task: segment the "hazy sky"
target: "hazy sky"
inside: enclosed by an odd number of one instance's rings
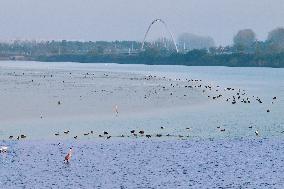
[[[280,26],[284,26],[284,0],[0,0],[0,40],[23,39],[42,39],[46,40],[55,39],[80,40],[142,40],[146,29],[151,21],[155,18],[161,18],[165,20],[176,37],[183,32],[188,32],[203,35],[212,36],[215,40],[216,44],[231,44],[233,36],[240,29],[247,28],[251,28],[256,32],[258,39],[265,39],[270,30]],[[163,30],[162,26],[157,25],[153,29],[152,37],[158,37]]]

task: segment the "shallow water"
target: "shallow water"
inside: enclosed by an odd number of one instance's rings
[[[59,119],[31,119],[16,121],[8,123],[3,122],[0,126],[0,138],[6,139],[10,135],[15,135],[21,133],[27,134],[32,138],[40,139],[54,137],[54,133],[58,131],[70,130],[72,135],[70,137],[94,130],[97,134],[101,133],[105,130],[109,131],[113,136],[126,135],[133,129],[139,130],[143,129],[149,134],[169,134],[189,136],[191,138],[209,138],[254,137],[254,130],[259,130],[262,137],[283,137],[284,125],[284,119],[283,115],[284,105],[284,69],[262,68],[239,68],[215,67],[160,66],[136,65],[100,64],[56,63],[20,62],[1,62],[0,67],[7,69],[16,70],[16,72],[26,71],[36,74],[42,71],[58,73],[58,77],[69,77],[69,71],[74,75],[84,73],[87,71],[103,71],[121,74],[122,73],[149,75],[155,75],[168,78],[184,80],[186,78],[201,79],[204,84],[220,85],[220,90],[224,97],[217,101],[212,101],[208,103],[206,98],[202,100],[207,103],[194,105],[187,100],[179,97],[174,100],[162,105],[160,96],[156,101],[149,101],[149,107],[144,100],[145,107],[152,108],[156,106],[160,108],[147,114],[137,112],[136,116],[130,115],[130,112],[121,113],[118,117],[112,116],[112,111],[110,106],[110,116],[105,118],[98,114],[98,116],[74,116],[74,114],[68,117],[61,116]],[[65,88],[71,92],[65,94],[60,83],[59,88],[55,88],[50,91],[57,96],[63,96],[67,101],[70,95],[70,100],[74,100],[74,94],[89,96],[85,101],[77,101],[73,106],[82,106],[82,111],[93,111],[97,105],[91,100],[98,96],[91,97],[87,88],[84,92],[83,87]],[[262,99],[263,103],[261,104],[254,100],[249,104],[238,103],[234,105],[225,101],[225,97],[231,97],[234,93],[222,90],[227,87],[232,87],[238,89],[245,90],[248,97],[257,96]],[[127,103],[140,103],[139,97],[133,101],[127,102],[127,98],[131,96],[119,96],[111,98],[104,97],[106,101],[123,101]],[[23,97],[27,100],[18,99],[19,103],[25,103],[31,101],[36,94],[31,94],[32,86],[30,89],[23,92]],[[30,107],[21,110],[27,112],[38,110],[37,117],[46,109],[44,109]],[[64,111],[73,113],[72,112],[72,102],[67,102]],[[51,111],[56,110],[55,114],[61,115],[60,109],[52,106]],[[225,134],[218,131],[217,127],[221,127],[226,129]],[[3,105],[3,101],[12,100],[8,95],[0,102]],[[185,106],[179,108],[175,104],[184,102]],[[7,111],[5,106],[1,106],[3,114]],[[116,86],[105,84],[113,88],[119,87],[121,83]],[[191,127],[191,133],[185,130],[186,127]],[[167,129],[161,131],[160,129],[161,125]],[[275,95],[278,100],[271,100]],[[36,103],[41,104],[39,97]],[[214,95],[214,91],[207,95]],[[133,97],[136,95],[128,93]],[[195,96],[198,93],[189,95]],[[270,113],[265,112],[269,109]],[[249,129],[250,125],[254,128]],[[16,88],[21,86],[15,85]],[[45,106],[44,103],[41,108]]]
[[[202,140],[192,140],[188,141],[180,140],[127,140],[100,140],[73,142],[69,141],[37,141],[15,142],[4,142],[12,149],[6,154],[0,154],[0,180],[2,188],[124,188],[280,188],[284,187],[284,165],[283,140],[259,139]],[[69,164],[63,163],[63,158],[71,145],[74,150],[73,158]]]
[[[131,188],[284,188],[284,182],[284,139],[284,69],[260,68],[193,67],[175,66],[161,66],[98,64],[48,63],[3,62],[0,66],[21,72],[23,70],[33,73],[44,71],[66,75],[70,71],[81,74],[87,71],[98,71],[121,74],[121,73],[164,76],[168,78],[185,80],[187,78],[201,79],[204,84],[220,85],[219,91],[224,95],[221,99],[215,101],[207,99],[207,95],[213,96],[220,93],[210,91],[201,98],[194,98],[200,93],[191,91],[189,98],[177,97],[167,100],[166,107],[160,104],[158,100],[154,98],[150,101],[129,100],[129,103],[141,103],[147,107],[152,107],[156,111],[146,111],[142,113],[122,112],[119,116],[109,115],[102,117],[75,115],[51,119],[31,119],[15,121],[21,115],[15,115],[15,120],[5,123],[1,119],[0,132],[0,146],[4,145],[9,147],[8,153],[0,154],[0,188]],[[226,102],[226,98],[232,97],[235,92],[223,90],[228,87],[244,90],[249,98],[253,99],[250,104]],[[131,129],[142,130],[153,136],[149,139],[142,135],[128,137]],[[14,135],[27,132],[29,137],[25,140],[7,140],[9,135]],[[71,146],[75,150],[71,161],[68,165],[63,162],[64,157]],[[107,130],[112,137],[108,140],[97,136]],[[64,93],[66,98],[75,94],[77,89],[72,89],[70,93]],[[192,103],[187,101],[201,99],[205,102]],[[94,134],[86,136],[82,134],[94,130]],[[258,103],[253,96],[261,98],[263,103]],[[89,103],[85,103],[79,110],[84,110]],[[32,96],[31,91],[27,90],[26,97]],[[4,90],[0,92],[7,99],[9,99]],[[71,130],[68,135],[63,134],[63,130]],[[57,95],[61,95],[62,91],[55,89]],[[10,90],[17,90],[21,83]],[[218,127],[224,128],[226,132],[221,132]],[[88,98],[86,102],[93,102],[92,98]],[[60,132],[60,136],[54,136],[55,132]],[[254,135],[257,129],[261,135]],[[78,135],[78,140],[73,139],[74,135]],[[66,108],[67,113],[73,111]],[[277,95],[277,100],[271,99]],[[2,112],[6,112],[2,105]],[[162,133],[162,137],[155,136]],[[124,103],[129,99],[124,98]],[[79,90],[83,91],[80,85]],[[146,84],[150,86],[154,83]],[[119,136],[123,134],[125,138]]]

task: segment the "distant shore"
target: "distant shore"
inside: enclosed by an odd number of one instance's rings
[[[265,67],[280,68],[284,68],[284,53],[266,54],[233,53],[229,54],[211,54],[204,50],[194,50],[184,54],[178,54],[174,53],[165,56],[157,55],[151,52],[144,52],[136,54],[101,54],[97,55],[85,54],[68,54],[54,55],[30,56],[14,56],[0,57],[0,60],[13,60],[30,61],[53,62],[68,62],[91,63],[107,63],[130,64],[135,64],[158,65],[174,65],[197,66],[215,66],[238,67]]]

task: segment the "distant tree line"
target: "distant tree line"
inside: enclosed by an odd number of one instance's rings
[[[180,52],[176,54],[172,41],[165,38],[161,38],[151,43],[145,44],[145,49],[141,50],[141,42],[133,41],[118,41],[110,42],[102,41],[92,42],[64,41],[30,42],[15,41],[12,43],[0,43],[0,56],[8,56],[21,55],[30,60],[43,61],[65,62],[65,61],[89,63],[102,62],[111,62],[125,64],[158,64],[163,65],[167,64],[176,65],[203,66],[230,66],[253,67],[284,67],[284,28],[277,28],[269,32],[267,39],[264,41],[257,40],[256,35],[253,30],[249,29],[240,30],[234,37],[232,46],[216,47],[213,38],[206,37],[185,33],[179,36],[178,41]]]
[[[231,51],[236,53],[240,52],[245,53],[252,53],[261,54],[259,53],[266,54],[275,54],[280,53],[284,51],[284,28],[277,28],[269,32],[267,39],[264,41],[258,41],[256,38],[256,34],[252,31],[254,30],[248,29],[240,30],[236,35],[234,38],[234,46],[233,46]]]
[[[141,49],[141,42],[133,41],[112,41],[114,42],[100,41],[93,42],[91,41],[86,42],[76,41],[69,41],[63,40],[61,41],[14,41],[10,43],[0,43],[0,56],[9,55],[14,55],[33,56],[31,57],[40,56],[60,55],[67,54],[71,54],[78,55],[85,54],[83,55],[89,54],[93,55],[104,54],[116,54],[122,52],[128,52],[130,48],[130,50]]]
[[[216,55],[208,53],[208,51],[204,50],[192,50],[185,54],[172,53],[171,55],[167,56],[163,56],[157,53],[153,53],[152,49],[147,49],[147,50],[138,54],[134,55],[68,55],[46,56],[40,56],[35,59],[39,61],[58,62],[68,62],[95,63],[97,62],[102,63],[107,63],[134,64],[162,65],[176,65],[199,66],[218,66],[241,67],[265,67],[284,68],[284,52],[275,54],[247,54],[243,53],[223,54],[218,54]]]

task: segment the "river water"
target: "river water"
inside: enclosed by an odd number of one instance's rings
[[[174,107],[169,107],[166,112],[154,114],[149,113],[142,116],[133,116],[111,119],[94,120],[90,119],[58,120],[51,121],[46,125],[42,125],[38,122],[28,123],[24,126],[14,125],[10,128],[4,124],[0,125],[2,140],[0,145],[8,146],[8,153],[0,153],[0,188],[121,188],[246,188],[284,188],[284,143],[284,69],[260,68],[197,67],[100,64],[50,63],[28,63],[29,69],[39,66],[40,69],[66,69],[74,71],[79,70],[85,71],[90,70],[125,73],[133,73],[185,80],[188,78],[201,80],[206,85],[219,86],[219,91],[209,91],[210,100],[198,105],[185,105],[180,108]],[[131,128],[142,129],[154,135],[149,140],[144,137],[114,137],[110,139],[87,136],[83,139],[76,140],[70,137],[60,138],[53,136],[57,128],[51,125],[63,125],[74,133],[93,128],[102,131],[106,129],[116,136],[127,133]],[[31,138],[24,140],[7,140],[7,134],[18,130],[29,132]],[[0,69],[9,65],[9,69],[21,69],[26,66],[27,62],[5,62],[0,64]],[[243,96],[250,99],[251,103],[243,103],[238,100],[236,104],[232,104],[232,96],[236,96],[239,89]],[[70,164],[63,163],[64,157],[71,146],[74,151]],[[211,97],[220,93],[224,96],[218,100],[212,100]],[[159,133],[163,137],[155,137],[154,133]],[[257,102],[258,97],[263,103]],[[260,132],[257,137],[255,131]],[[233,91],[226,88],[235,88]],[[169,132],[172,136],[166,137]]]

